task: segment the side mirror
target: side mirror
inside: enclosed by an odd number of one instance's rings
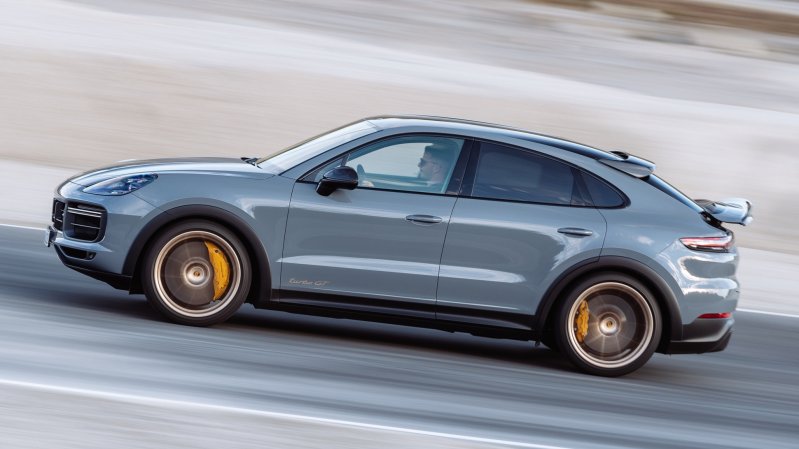
[[[328,196],[334,191],[338,189],[353,190],[358,186],[358,176],[356,171],[352,167],[346,166],[339,166],[325,173],[315,189],[317,193],[323,196]]]

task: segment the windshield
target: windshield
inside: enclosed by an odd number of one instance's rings
[[[328,150],[350,141],[377,131],[377,127],[367,121],[359,121],[314,137],[287,148],[277,153],[258,160],[257,165],[264,163],[267,170],[281,173]]]

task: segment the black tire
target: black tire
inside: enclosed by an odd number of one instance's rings
[[[238,237],[227,228],[208,220],[191,220],[174,224],[162,232],[154,239],[146,252],[141,274],[144,291],[149,303],[169,320],[181,324],[197,326],[207,326],[223,322],[232,316],[244,302],[249,291],[252,275],[248,252]]]
[[[590,374],[611,377],[621,376],[637,370],[649,360],[657,347],[662,333],[662,316],[653,295],[642,283],[630,276],[619,273],[594,274],[579,282],[561,302],[557,311],[553,325],[555,343],[560,353],[564,355],[580,370]]]

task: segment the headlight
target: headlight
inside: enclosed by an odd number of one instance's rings
[[[82,189],[86,193],[100,195],[113,196],[124,195],[133,192],[157,179],[157,174],[138,174],[132,175],[122,176],[102,181]]]

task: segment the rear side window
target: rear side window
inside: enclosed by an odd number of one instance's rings
[[[523,150],[485,142],[481,143],[472,192],[472,197],[562,205],[571,205],[574,186],[574,176],[571,167],[558,161]]]
[[[624,206],[625,200],[619,193],[606,183],[587,173],[583,173],[582,177],[588,190],[591,202],[595,207],[606,208],[612,208]]]

